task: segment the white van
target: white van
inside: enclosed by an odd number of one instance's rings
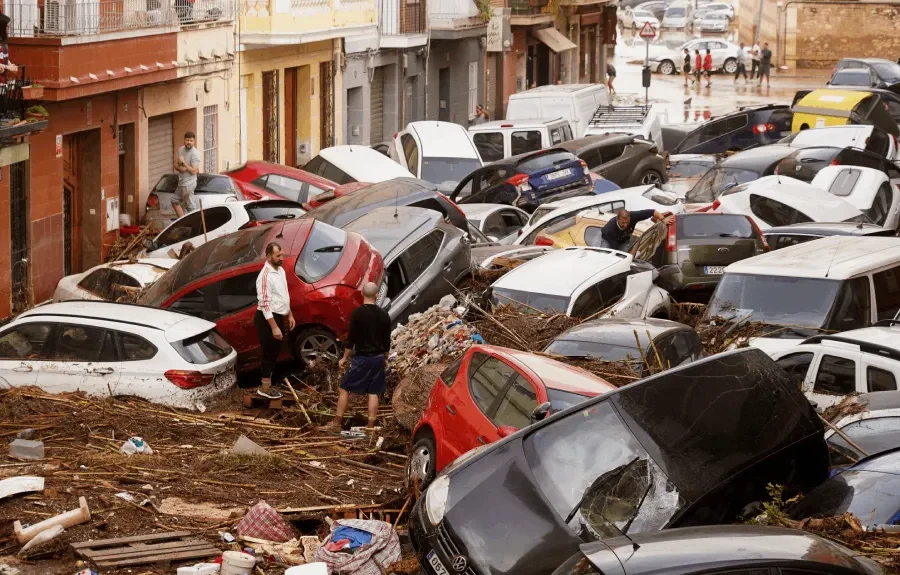
[[[352,145],[342,145],[323,149],[301,169],[323,177],[341,185],[354,182],[378,183],[392,179],[413,176],[408,170],[386,156],[368,146]]]
[[[649,106],[602,106],[598,107],[588,125],[585,136],[613,134],[626,134],[639,136],[656,143],[659,149],[664,149],[662,131],[662,126],[668,123],[668,112],[661,106],[656,103]]]
[[[436,185],[441,189],[453,190],[460,181],[475,170],[483,166],[483,162],[469,134],[463,126],[451,122],[431,121],[410,122],[405,129],[395,134],[388,151],[389,157],[411,172],[416,177]]]
[[[535,119],[529,120],[501,120],[470,126],[468,130],[482,160],[487,163],[498,161],[516,155],[548,148],[574,139],[570,121],[560,118],[552,120]]]
[[[551,85],[539,87],[511,95],[507,105],[506,120],[523,120],[541,118],[562,118],[571,121],[575,138],[583,138],[590,122],[599,106],[609,106],[609,99],[604,84],[570,84],[566,85]]]

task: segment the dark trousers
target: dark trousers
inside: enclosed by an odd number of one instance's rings
[[[759,75],[759,60],[752,60],[752,65],[750,75],[750,79],[753,79],[754,77]]]
[[[283,343],[287,337],[286,322],[286,316],[283,315],[273,314],[273,318],[284,336],[281,341],[274,337],[271,327],[261,311],[258,309],[254,317],[254,324],[256,328],[262,350],[261,378],[271,378]]]
[[[737,68],[735,74],[735,81],[740,77],[738,76],[743,75],[744,79],[747,80],[747,76],[746,65],[743,63],[738,63]]]

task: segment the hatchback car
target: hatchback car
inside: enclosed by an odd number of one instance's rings
[[[436,121],[421,121],[410,123],[394,136],[389,149],[389,157],[410,171],[413,176],[432,183],[445,192],[452,191],[461,180],[475,170],[483,166],[483,161],[466,128],[457,123]]]
[[[638,7],[639,8],[625,8],[624,11],[618,12],[618,22],[623,30],[630,29],[634,36],[647,22],[656,30],[660,28],[660,22],[650,10]]]
[[[413,433],[413,448],[409,466],[411,479],[423,487],[456,458],[474,448],[502,439],[552,412],[562,411],[587,399],[614,390],[614,386],[586,371],[537,355],[497,346],[477,345],[470,348],[444,371],[432,387],[426,408]]]
[[[850,414],[831,421],[833,427],[824,432],[831,454],[832,471],[851,465],[865,458],[900,448],[900,391],[876,391],[869,393],[864,393],[848,398],[851,402],[848,411],[838,411]]]
[[[832,165],[820,170],[811,183],[815,187],[827,190],[831,194],[844,200],[864,213],[870,222],[887,229],[896,231],[900,225],[900,179],[891,180],[883,171],[867,167],[840,165]]]
[[[470,272],[470,248],[467,234],[442,219],[441,214],[433,210],[404,206],[377,208],[343,227],[345,231],[359,234],[373,246],[383,258],[385,270],[386,296],[381,305],[388,311],[393,324],[404,323],[410,314],[422,311],[439,302],[443,296],[453,293],[455,285]]]
[[[466,216],[470,224],[487,237],[488,240],[507,244],[512,242],[519,234],[529,220],[529,214],[518,208],[502,204],[463,204],[458,206]]]
[[[99,265],[82,273],[64,277],[59,281],[52,298],[53,303],[74,300],[96,300],[115,301],[132,298],[151,285],[176,264],[176,260],[167,258],[142,258],[134,260],[123,260]]]
[[[895,231],[885,229],[874,224],[847,222],[822,223],[813,222],[795,224],[770,228],[763,233],[766,241],[772,251],[821,238],[835,235],[844,236],[884,236],[891,237],[896,235]]]
[[[741,215],[699,213],[678,214],[669,224],[661,222],[656,224],[646,232],[633,245],[630,252],[637,260],[647,261],[659,270],[658,285],[673,294],[676,299],[684,299],[689,295],[710,295],[724,272],[725,267],[734,262],[763,253],[769,248],[759,228],[749,216]]]
[[[784,105],[764,105],[762,106],[740,108],[734,112],[711,119],[686,135],[682,141],[672,150],[672,154],[717,154],[732,151],[739,151],[774,143],[785,137],[790,135],[793,114],[790,108]]]
[[[593,210],[586,210],[576,215],[562,220],[547,227],[539,233],[534,242],[535,246],[548,246],[556,249],[575,246],[602,247],[602,229],[610,220],[617,217],[615,213],[600,213]],[[632,241],[636,240],[654,225],[649,219],[637,223],[632,234]]]
[[[244,164],[223,173],[239,181],[249,183],[266,190],[284,199],[303,204],[323,193],[331,191],[338,187],[337,183],[306,171],[276,163],[261,161],[249,161]]]
[[[665,162],[656,144],[636,136],[626,135],[609,135],[607,136],[590,136],[558,145],[557,147],[569,151],[585,162],[590,172],[615,183],[622,188],[641,185],[659,185],[667,181]]]
[[[686,1],[676,0],[667,7],[661,22],[662,29],[680,29],[693,31],[694,11],[694,3]]]
[[[349,233],[313,219],[301,219],[296,221],[273,223],[251,228],[212,240],[191,252],[143,294],[139,301],[147,305],[180,311],[215,322],[223,335],[238,351],[238,368],[245,371],[259,366],[261,350],[253,319],[258,306],[256,280],[265,262],[265,248],[271,242],[278,242],[282,248],[292,311],[297,324],[290,336],[290,349],[295,357],[306,362],[322,357],[338,359],[339,343],[348,333],[350,312],[362,303],[361,287],[367,282],[382,283],[384,271],[382,258],[372,246],[356,233]],[[279,359],[289,359],[290,355],[286,353]]]
[[[499,203],[515,206],[532,213],[539,205],[562,199],[583,195],[594,194],[589,171],[585,162],[566,150],[559,148],[551,148],[515,156],[486,165],[463,179],[449,197],[457,203]]]
[[[196,204],[195,208],[199,208],[201,203],[204,208],[222,204],[233,201],[255,200],[277,198],[276,195],[250,184],[233,179],[227,175],[213,174],[198,174],[194,197]],[[177,217],[171,201],[178,184],[178,176],[174,174],[165,174],[157,183],[148,196],[143,217],[143,223],[155,229],[162,229]]]
[[[135,305],[104,302],[72,302],[39,306],[22,313],[0,330],[0,385],[7,387],[36,386],[53,394],[80,391],[94,397],[133,396],[171,407],[205,410],[211,400],[234,386],[236,353],[217,331],[213,323],[183,314]]]

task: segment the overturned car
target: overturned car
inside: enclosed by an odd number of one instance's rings
[[[671,527],[731,522],[748,503],[765,499],[767,483],[786,485],[787,491],[808,489],[827,479],[829,461],[822,425],[811,405],[779,367],[758,349],[746,349],[717,355],[658,375],[565,410],[491,445],[471,451],[454,462],[430,486],[414,508],[410,522],[410,536],[427,575],[447,575],[453,571],[469,575],[548,574],[578,550],[579,543],[631,533],[649,532]]]

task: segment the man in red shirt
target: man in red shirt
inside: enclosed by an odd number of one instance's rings
[[[707,49],[706,54],[703,61],[703,69],[707,79],[707,88],[711,87],[712,58],[710,49]]]

